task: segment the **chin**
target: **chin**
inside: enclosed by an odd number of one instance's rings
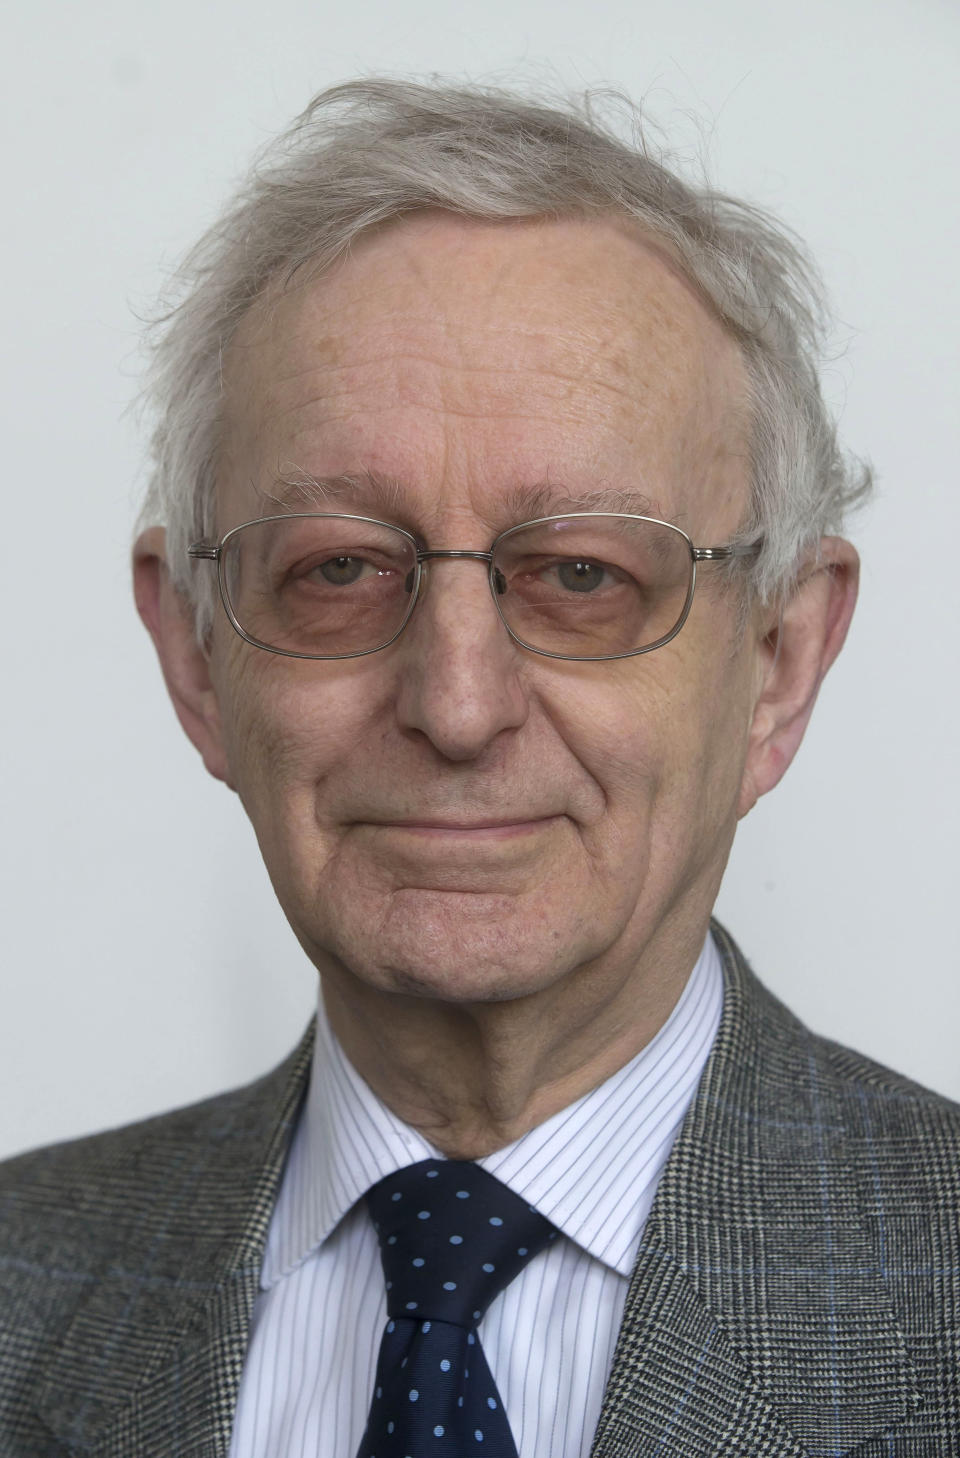
[[[501,964],[491,964],[480,958],[472,961],[470,967],[466,969],[463,954],[457,957],[439,958],[414,964],[401,962],[383,963],[376,969],[375,979],[378,986],[407,997],[453,1005],[469,1005],[515,1001],[544,990],[558,980],[557,974],[542,968],[536,973],[520,976],[514,967],[506,968]]]
[[[545,919],[522,918],[512,898],[461,894],[419,892],[414,905],[395,905],[379,927],[354,928],[354,935],[338,941],[337,958],[353,976],[381,991],[451,1003],[503,1002],[540,993],[561,981],[590,954],[573,935],[558,937]]]

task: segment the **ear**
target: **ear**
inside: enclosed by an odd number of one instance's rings
[[[776,621],[761,628],[758,646],[760,686],[752,720],[737,816],[746,815],[760,796],[776,786],[795,756],[807,726],[822,681],[844,643],[856,603],[859,577],[859,558],[853,546],[842,538],[826,537],[821,540],[819,555],[802,577]]]
[[[136,541],[133,553],[134,594],[138,610],[157,651],[167,688],[180,722],[188,737],[200,753],[207,769],[214,777],[230,783],[221,730],[219,707],[209,668],[208,657],[196,639],[192,610],[172,584],[167,564],[164,529],[156,527],[146,530]]]

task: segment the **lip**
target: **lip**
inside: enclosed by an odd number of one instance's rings
[[[367,822],[379,829],[399,831],[414,835],[436,838],[457,839],[502,839],[534,833],[562,818],[558,814],[524,819],[486,819],[474,821],[425,819]]]

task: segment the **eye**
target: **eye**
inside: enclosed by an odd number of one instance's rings
[[[339,586],[350,585],[358,580],[366,570],[370,570],[370,564],[361,558],[352,556],[336,556],[314,566],[306,576],[312,577],[321,576],[330,584]]]
[[[590,593],[602,586],[609,577],[607,570],[598,563],[583,559],[557,563],[553,569],[561,586],[569,591],[580,593]]]

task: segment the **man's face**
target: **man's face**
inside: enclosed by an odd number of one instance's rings
[[[270,654],[244,643],[219,613],[210,654],[228,779],[243,797],[284,912],[314,962],[376,988],[463,1003],[514,998],[584,977],[621,981],[660,945],[694,945],[703,934],[732,838],[756,681],[751,635],[738,642],[735,599],[705,567],[688,621],[675,640],[651,654],[614,662],[578,663],[542,658],[515,645],[499,620],[482,563],[442,560],[428,565],[425,591],[403,635],[386,650],[355,660],[307,662]],[[523,519],[583,507],[645,511],[680,524],[699,546],[724,543],[736,528],[748,499],[744,373],[737,348],[667,259],[612,222],[484,225],[425,214],[361,241],[332,275],[262,299],[246,318],[225,362],[227,428],[220,470],[219,529],[274,511],[282,477],[354,478],[312,509],[355,512],[398,522],[430,547],[486,550],[497,533]]]

